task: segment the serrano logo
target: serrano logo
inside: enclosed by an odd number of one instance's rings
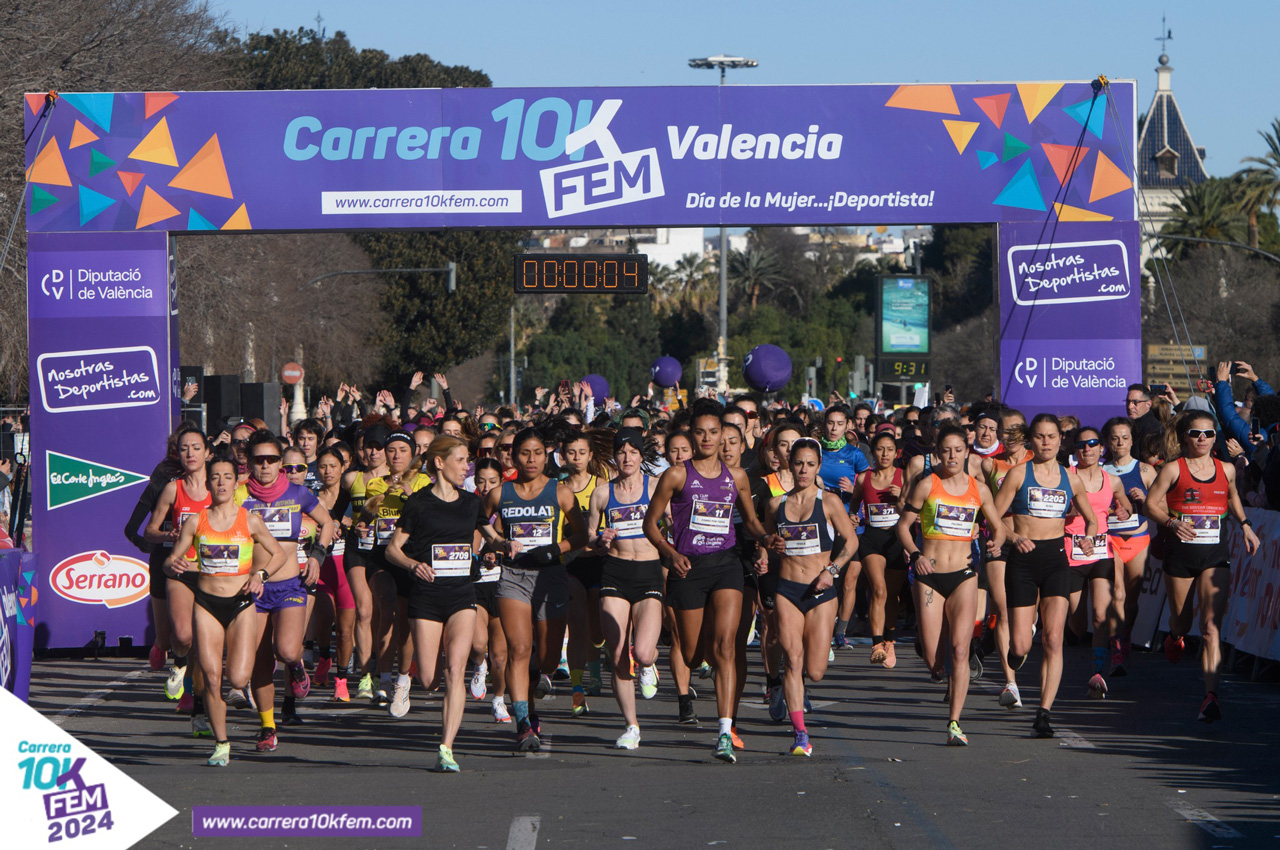
[[[565,154],[572,154],[593,142],[600,151],[602,158],[546,169],[540,173],[548,216],[554,218],[665,196],[657,149],[651,148],[623,153],[609,129],[609,124],[622,105],[622,99],[607,99],[585,127],[568,134],[565,143]]]
[[[149,590],[149,573],[147,564],[132,557],[112,555],[102,550],[83,552],[65,559],[55,566],[49,577],[49,585],[56,594],[72,602],[88,605],[102,604],[109,608],[124,607],[147,597]]]

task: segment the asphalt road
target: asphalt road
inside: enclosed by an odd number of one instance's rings
[[[1174,668],[1159,654],[1135,653],[1131,676],[1112,680],[1110,696],[1102,703],[1085,698],[1090,650],[1068,647],[1066,684],[1054,710],[1055,740],[1030,739],[1038,650],[1022,673],[1025,708],[1009,712],[995,703],[1000,684],[989,672],[971,695],[963,722],[970,747],[946,748],[943,686],[930,684],[923,663],[900,641],[899,665],[892,671],[867,664],[867,645],[840,652],[827,679],[810,690],[815,709],[807,719],[815,751],[810,759],[788,756],[789,726],[772,724],[757,699],[743,709],[739,729],[748,748],[733,767],[711,759],[715,708],[708,689],[697,701],[702,727],[678,726],[674,692],[665,676],[657,699],[640,704],[643,743],[634,753],[610,749],[622,726],[608,693],[592,699],[590,717],[573,720],[566,692],[539,705],[550,745],[538,756],[513,755],[511,727],[492,724],[487,703],[470,700],[455,754],[463,769],[457,776],[430,773],[438,740],[439,704],[415,687],[412,712],[400,721],[368,706],[338,706],[313,696],[300,703],[308,725],[282,728],[277,752],[255,753],[256,714],[232,711],[233,760],[226,770],[204,767],[212,742],[189,738],[189,724],[162,695],[163,676],[132,660],[38,662],[32,684],[32,704],[181,811],[139,847],[428,848],[841,848],[1222,848],[1280,847],[1280,686],[1228,675],[1220,691],[1226,719],[1210,727],[1195,721],[1202,688],[1192,653]],[[217,804],[391,804],[423,807],[423,838],[192,838],[191,806]],[[761,681],[754,666],[747,694],[758,694]]]

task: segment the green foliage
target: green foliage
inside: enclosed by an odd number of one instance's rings
[[[1238,242],[1242,242],[1246,239],[1247,221],[1240,204],[1239,183],[1231,179],[1213,178],[1201,183],[1188,186],[1179,193],[1178,204],[1172,211],[1172,219],[1162,227],[1162,233],[1181,236]],[[1194,244],[1175,240],[1165,240],[1164,244],[1175,259],[1186,254]]]

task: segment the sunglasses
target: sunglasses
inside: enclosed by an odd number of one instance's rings
[[[478,453],[479,457],[483,458],[490,457],[494,454],[494,449],[491,447],[482,447],[478,449]]]
[[[509,443],[507,444],[500,444],[497,450],[510,453],[513,449],[513,443]]]
[[[282,471],[288,474],[295,474],[305,472],[308,467],[304,464],[287,464],[282,467]]]
[[[748,410],[745,411],[745,415],[748,420],[755,420],[759,418],[759,415],[756,411]]]
[[[1210,429],[1189,429],[1187,432],[1188,436],[1195,438],[1201,438],[1212,439],[1216,437],[1216,430]]]
[[[501,426],[499,424],[490,422],[491,423],[485,423],[481,425],[482,430],[487,431],[493,430],[500,429]]]
[[[1090,439],[1078,441],[1074,443],[1075,449],[1079,450],[1088,447],[1096,447],[1102,444],[1099,438],[1091,438]]]
[[[238,439],[236,440],[232,440],[231,444],[235,447],[243,447],[248,445],[248,439]]]
[[[254,455],[252,458],[252,462],[257,465],[264,465],[278,463],[281,461],[281,456],[277,455]]]

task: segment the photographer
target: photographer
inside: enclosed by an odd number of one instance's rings
[[[1275,390],[1268,384],[1260,379],[1249,364],[1243,361],[1222,361],[1217,364],[1214,396],[1218,419],[1228,438],[1234,438],[1243,449],[1246,457],[1252,459],[1256,443],[1251,438],[1255,433],[1251,426],[1251,422],[1255,398],[1275,395]],[[1235,374],[1252,382],[1252,396],[1246,394],[1245,406],[1237,410],[1233,400],[1231,379]]]

